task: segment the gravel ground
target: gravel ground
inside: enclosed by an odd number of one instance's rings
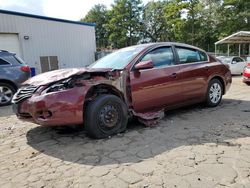
[[[250,87],[242,83],[240,77],[234,77],[230,91],[223,98],[221,105],[215,108],[207,108],[202,105],[197,105],[168,112],[158,126],[154,128],[146,128],[137,123],[130,123],[128,130],[125,134],[118,135],[109,139],[95,140],[87,138],[84,131],[76,131],[70,128],[51,128],[41,127],[34,124],[19,121],[12,113],[10,107],[0,107],[0,182],[1,188],[10,187],[110,187],[118,188],[127,187],[198,187],[225,187],[250,188]]]

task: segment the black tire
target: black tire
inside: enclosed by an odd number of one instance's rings
[[[12,104],[11,103],[11,99],[12,101],[13,95],[14,95],[16,91],[14,87],[12,85],[5,83],[0,83],[0,106],[4,106]]]
[[[122,132],[126,130],[126,128],[128,120],[127,108],[125,104],[119,97],[112,95],[104,94],[106,95],[101,95],[99,96],[88,104],[86,108],[85,119],[84,118],[85,124],[85,129],[88,136],[99,139],[108,137]]]
[[[207,106],[211,107],[215,107],[218,106],[221,101],[223,93],[223,86],[220,80],[216,79],[213,79],[209,82],[206,96],[206,102]],[[217,92],[212,93],[214,92],[211,90],[214,90],[215,88]]]

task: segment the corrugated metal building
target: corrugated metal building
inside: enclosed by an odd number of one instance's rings
[[[94,24],[71,21],[34,15],[15,12],[10,11],[0,10],[0,50],[7,50],[15,53],[25,60],[26,63],[32,67],[35,67],[38,73],[60,68],[83,67],[93,62],[96,48],[95,33],[95,29]]]

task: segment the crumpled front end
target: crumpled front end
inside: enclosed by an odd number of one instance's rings
[[[18,118],[25,121],[30,121],[36,123],[40,125],[50,126],[69,125],[75,125],[83,123],[83,104],[85,100],[86,88],[82,87],[76,87],[66,90],[59,91],[57,92],[45,93],[45,91],[41,91],[43,87],[39,88],[29,97],[25,98],[20,101],[17,101],[17,96],[20,96],[20,93],[26,89],[26,86],[18,91],[16,96],[13,100],[13,108]]]
[[[13,109],[19,119],[36,123],[40,125],[50,126],[73,125],[83,124],[84,118],[84,109],[89,101],[93,100],[98,95],[94,92],[110,92],[116,93],[125,100],[123,97],[124,87],[124,73],[122,77],[120,71],[107,71],[103,70],[99,71],[93,71],[84,69],[81,71],[68,71],[64,70],[66,76],[54,76],[50,73],[45,74],[50,77],[47,82],[43,75],[39,75],[40,79],[36,77],[26,82],[24,86],[20,88],[13,98]],[[102,87],[106,85],[106,89]],[[92,90],[96,89],[96,91]]]

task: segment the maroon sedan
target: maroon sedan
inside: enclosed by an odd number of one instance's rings
[[[153,44],[146,44],[128,47],[117,51],[103,58],[86,68],[76,69],[65,69],[44,73],[30,79],[24,83],[22,87],[15,95],[13,99],[13,108],[19,118],[26,121],[31,121],[41,125],[49,126],[70,125],[84,125],[89,136],[97,138],[102,138],[122,132],[126,129],[128,118],[134,116],[144,123],[149,124],[158,118],[160,118],[165,110],[171,109],[196,103],[205,102],[209,106],[213,107],[218,105],[231,84],[231,74],[228,66],[221,63],[201,49],[189,45],[177,43],[155,43]]]

